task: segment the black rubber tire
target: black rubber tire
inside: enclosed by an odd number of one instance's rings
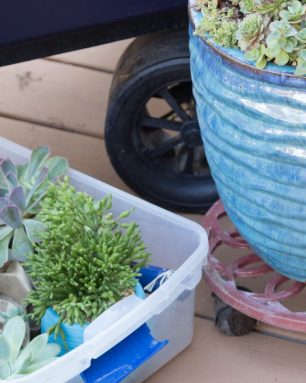
[[[148,156],[139,142],[140,119],[144,112],[147,101],[161,89],[169,84],[176,83],[184,85],[190,83],[190,95],[191,93],[191,80],[189,62],[188,35],[186,31],[177,31],[166,34],[160,33],[137,38],[126,50],[119,61],[112,83],[105,132],[106,147],[113,166],[121,178],[134,190],[144,198],[160,206],[173,210],[202,213],[206,211],[218,198],[215,186],[210,174],[208,166],[204,175],[183,174],[170,170]]]

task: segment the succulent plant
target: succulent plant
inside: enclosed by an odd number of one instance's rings
[[[241,13],[246,14],[244,15],[251,13],[255,11],[256,3],[256,1],[254,0],[241,0],[239,3],[239,5]]]
[[[262,43],[258,49],[254,49],[250,51],[246,52],[245,57],[247,60],[256,62],[256,67],[260,68],[261,69],[265,68],[266,64],[267,64],[266,53],[266,49],[264,45]]]
[[[145,249],[138,226],[133,222],[127,223],[122,221],[130,215],[130,211],[123,212],[116,219],[111,212],[112,200],[110,196],[106,196],[100,201],[96,201],[85,193],[76,191],[74,187],[69,184],[67,177],[56,185],[51,185],[41,205],[41,210],[38,217],[46,226],[46,230],[39,234],[41,241],[35,247],[36,251],[28,259],[26,266],[36,288],[28,295],[27,302],[33,305],[33,319],[40,320],[49,306],[55,310],[63,322],[70,324],[78,323],[81,325],[94,319],[113,304],[132,292],[137,282],[136,278],[139,274],[139,270],[148,260],[149,256]]]
[[[238,26],[237,20],[234,20],[234,11],[230,9],[219,10],[217,7],[217,3],[211,3],[206,6],[203,6],[202,9],[206,16],[197,28],[195,34],[202,36],[211,35],[217,43],[223,46],[228,47],[234,47],[237,43],[236,33]]]
[[[245,51],[245,58],[250,61],[255,61],[257,67],[263,70],[269,61],[281,66],[292,64],[290,65],[296,67],[295,74],[301,76],[305,76],[305,68],[304,51],[306,48],[306,0],[239,0],[238,5],[236,1],[224,0],[219,0],[216,4],[215,0],[208,0],[199,8],[204,16],[195,33],[198,35],[206,38],[208,33],[216,43],[223,46],[234,48],[239,47],[241,51]]]
[[[0,311],[0,317],[3,318],[4,322],[5,323],[9,321],[11,319],[17,316],[21,317],[25,322],[26,320],[26,316],[27,316],[24,308],[22,307],[13,307],[15,308],[11,308],[8,312],[4,312]]]
[[[55,360],[60,351],[60,347],[55,344],[48,344],[48,334],[43,334],[36,337],[22,350],[21,350],[26,331],[26,326],[24,321],[20,316],[15,316],[6,323],[3,331],[0,335],[0,379],[7,380],[20,377],[26,374],[29,374],[50,363]]]
[[[305,76],[306,74],[306,49],[302,49],[299,53],[297,61],[298,63],[297,74],[302,75],[300,76]]]
[[[35,216],[39,210],[40,201],[44,196],[51,182],[66,172],[68,165],[65,159],[58,157],[49,158],[50,154],[48,147],[39,147],[33,151],[30,161],[26,164],[17,166],[10,159],[0,160],[0,268],[9,260],[15,260],[24,261],[28,255],[32,253],[32,243],[37,241],[37,233],[43,229],[43,224],[35,219]]]
[[[306,9],[306,5],[304,5],[299,1],[294,1],[289,5],[288,5],[287,9],[279,12],[279,16],[283,19],[288,21],[288,22],[292,24],[301,23],[302,20],[305,19]]]
[[[242,51],[245,51],[255,49],[259,47],[261,41],[264,37],[264,30],[265,26],[263,17],[258,14],[250,14],[245,17],[238,25],[238,30],[236,36],[238,41],[238,45]]]
[[[254,10],[254,12],[257,12],[263,15],[267,15],[271,17],[271,21],[280,19],[279,18],[279,14],[281,10],[285,9],[288,4],[288,0],[260,0],[262,1],[258,1]]]
[[[290,61],[290,56],[294,51],[298,43],[297,39],[295,37],[297,33],[294,27],[292,27],[288,21],[284,20],[276,21],[270,24],[270,28],[271,32],[268,36],[266,41],[267,45],[266,55],[271,59],[274,59],[274,62],[279,65],[285,65]]]

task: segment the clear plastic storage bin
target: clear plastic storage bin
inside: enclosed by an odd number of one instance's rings
[[[202,276],[202,267],[206,260],[208,249],[208,242],[206,234],[200,225],[153,205],[75,170],[71,170],[69,174],[74,185],[80,190],[85,191],[99,200],[106,194],[113,194],[113,212],[117,213],[132,207],[136,208],[132,217],[140,226],[148,251],[152,254],[151,263],[158,266],[176,270],[172,276],[146,299],[138,302],[116,316],[116,320],[107,320],[113,308],[106,311],[105,324],[94,336],[79,347],[68,353],[52,363],[31,374],[9,382],[30,383],[58,383],[71,381],[82,382],[79,374],[90,366],[91,360],[97,358],[109,350],[132,333],[146,322],[155,338],[162,340],[167,339],[168,343],[163,349],[129,375],[123,382],[128,383],[139,383],[143,381],[173,358],[191,343],[193,335],[195,289]],[[0,158],[10,158],[20,164],[30,156],[30,151],[5,139],[0,138]]]

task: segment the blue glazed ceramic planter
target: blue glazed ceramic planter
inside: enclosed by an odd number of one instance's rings
[[[293,76],[291,67],[281,68],[271,64],[263,71],[244,61],[242,53],[236,50],[220,48],[209,40],[205,41],[193,35],[193,28],[202,16],[190,10],[191,22],[190,44],[192,77],[199,121],[207,158],[221,199],[229,216],[242,235],[259,256],[280,273],[299,281],[306,281],[306,77]]]

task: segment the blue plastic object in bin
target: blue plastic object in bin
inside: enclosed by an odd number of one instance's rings
[[[144,324],[129,336],[99,358],[92,361],[91,367],[86,370],[82,373],[82,377],[86,383],[119,383],[141,365],[152,357],[167,345],[168,340],[158,341],[152,337],[149,327],[145,324]]]

